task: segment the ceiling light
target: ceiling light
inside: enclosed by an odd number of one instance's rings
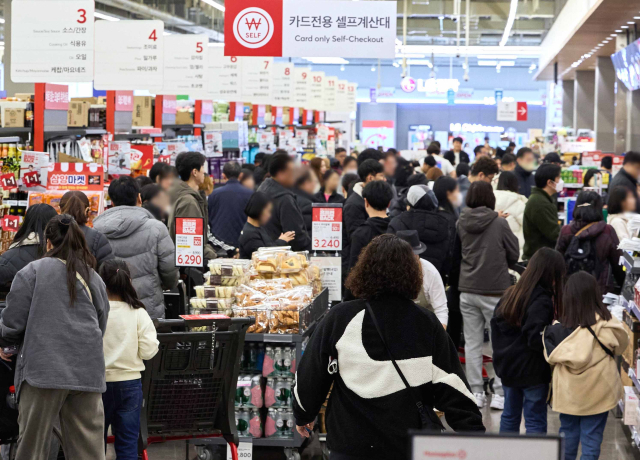
[[[615,30],[616,33],[622,33],[622,30],[620,29]]]
[[[640,16],[635,16],[634,19],[639,20],[640,20]]]
[[[627,22],[627,24],[632,25],[636,23],[634,22],[631,21]]]
[[[101,19],[103,19],[109,21],[117,21],[121,20],[119,18],[95,11],[94,14],[95,17]]]
[[[507,59],[514,60],[518,58],[518,56],[514,55],[478,55],[477,58],[482,60],[501,59]]]
[[[346,66],[342,65],[341,64],[340,71],[345,71],[345,67]]]
[[[4,18],[0,18],[0,24],[4,24],[5,23],[5,19]]]
[[[509,38],[514,22],[518,4],[518,0],[511,0],[509,13],[507,21],[503,35],[501,40],[499,44],[501,47],[505,46]]]
[[[201,0],[205,3],[220,11],[224,12],[225,10],[225,6],[218,3],[212,0]]]
[[[374,72],[376,71],[376,67],[374,64],[371,68],[371,71]]]
[[[340,57],[304,57],[304,59],[314,64],[347,64],[350,62]]]
[[[478,63],[479,66],[496,66],[498,63],[498,61],[492,60],[487,60],[485,61],[479,60]]]
[[[515,66],[515,61],[500,61],[498,65],[504,67],[511,67]]]
[[[617,34],[611,34],[610,37],[617,37]]]
[[[433,65],[431,61],[427,59],[410,59],[406,62],[410,65],[425,65],[433,69]]]
[[[630,27],[628,26],[624,25],[626,26],[621,26],[621,29],[627,29]]]
[[[401,65],[396,61],[394,61],[392,65],[397,68],[398,67]]]

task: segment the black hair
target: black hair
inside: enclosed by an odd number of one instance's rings
[[[427,179],[426,175],[425,175],[421,173],[414,173],[407,179],[406,184],[409,188],[410,187],[414,185],[428,185],[429,180]]]
[[[228,179],[238,179],[242,171],[242,167],[239,162],[235,161],[228,161],[224,166],[222,172],[226,177]]]
[[[362,194],[362,198],[367,200],[367,201],[371,207],[378,211],[383,211],[387,209],[393,198],[393,192],[391,186],[385,181],[372,181],[363,188]]]
[[[335,150],[335,155],[337,155],[339,153],[345,152],[346,154],[347,150],[345,148],[341,147],[337,147]]]
[[[434,142],[433,142],[428,146],[427,151],[427,153],[430,155],[437,154],[439,155],[441,150],[439,145],[438,145]]]
[[[46,238],[44,234],[46,227],[50,220],[58,215],[55,209],[51,206],[44,203],[40,203],[29,207],[27,211],[22,224],[15,235],[12,244],[19,245],[33,233],[37,234],[38,240],[38,247],[37,249],[38,257],[41,257],[46,251]]]
[[[599,193],[592,191],[583,191],[578,194],[573,213],[573,217],[575,220],[585,224],[602,221],[604,220],[603,211],[603,200]]]
[[[274,178],[279,173],[284,171],[288,168],[289,164],[293,162],[292,158],[289,155],[285,150],[279,150],[274,153],[269,160],[268,170],[271,177]]]
[[[249,163],[244,163],[246,164],[242,164],[242,171],[243,173],[248,170],[249,171],[252,173],[255,171],[257,165]]]
[[[533,151],[531,148],[525,147],[521,147],[517,152],[516,157],[518,158],[522,158],[528,153],[533,153]],[[515,147],[515,143],[513,146]]]
[[[583,186],[588,187],[589,187],[589,183],[592,178],[598,174],[601,174],[599,169],[594,168],[589,168],[583,177]]]
[[[519,192],[519,183],[516,175],[509,171],[504,171],[499,175],[497,190],[505,190],[517,193]]]
[[[435,167],[437,166],[437,162],[433,156],[431,155],[427,155],[424,160],[424,163],[430,167]]]
[[[460,162],[456,167],[456,173],[457,177],[463,176],[469,176],[470,171],[470,167],[468,163],[464,162]]]
[[[507,153],[502,154],[501,162],[502,166],[512,164],[516,162],[516,157],[511,153]]]
[[[353,162],[357,162],[356,158],[349,156],[348,156],[344,159],[343,164],[343,169],[347,167],[348,165],[349,164]]]
[[[449,176],[442,176],[434,182],[433,191],[437,199],[438,199],[439,205],[442,209],[456,216],[456,212],[448,198],[447,193],[455,191],[459,186],[456,180]]]
[[[88,219],[86,211],[90,206],[90,204],[86,194],[80,191],[67,191],[60,200],[59,206],[62,214],[68,214],[72,216],[80,226],[86,225]]]
[[[76,286],[78,273],[84,279],[86,283],[89,283],[91,278],[91,269],[95,269],[96,265],[96,260],[88,248],[82,231],[71,215],[63,214],[51,218],[44,231],[46,240],[50,241],[53,248],[44,255],[47,257],[57,258],[65,261],[66,269],[67,286],[72,307],[77,297],[77,291]]]
[[[254,173],[254,171],[248,168],[245,167],[250,165],[243,165],[243,167],[241,170],[241,175],[242,179],[240,181],[241,183],[245,181],[245,180],[249,178],[253,178],[255,182]]]
[[[359,164],[358,169],[358,174],[362,182],[365,182],[368,176],[371,175],[375,176],[378,174],[383,172],[383,167],[377,160],[369,159]]]
[[[612,157],[610,156],[606,156],[602,158],[601,163],[601,168],[609,170],[612,169],[613,161]]]
[[[144,187],[144,186],[155,183],[147,176],[142,175],[138,176],[134,179],[138,182],[138,184],[141,189]]]
[[[474,177],[482,173],[487,176],[498,174],[500,170],[495,160],[485,156],[483,156],[476,160],[471,168],[470,175]]]
[[[615,186],[610,192],[608,198],[608,214],[610,215],[622,213],[623,211],[622,203],[626,200],[629,193],[632,193],[631,190],[623,186]]]
[[[177,177],[177,172],[175,168],[166,163],[162,162],[156,162],[152,167],[149,172],[149,177],[153,183],[157,183],[158,179],[162,180],[170,176]]]
[[[414,166],[407,160],[400,156],[397,159],[397,166],[394,175],[395,185],[398,187],[402,187],[407,185],[409,177],[414,174]]]
[[[244,212],[247,216],[253,219],[258,220],[270,201],[267,195],[261,192],[255,192],[250,198],[245,207]]]
[[[484,181],[474,181],[469,187],[466,198],[466,205],[470,208],[476,208],[484,206],[494,211],[496,201],[492,185]]]
[[[350,186],[355,183],[359,182],[359,178],[357,174],[352,173],[348,173],[343,176],[341,180],[341,187],[347,191],[347,194],[350,190]]]
[[[335,174],[338,175],[338,172],[332,169],[328,169],[324,174],[323,176],[323,180],[326,184],[326,182],[331,176]]]
[[[509,142],[509,143],[508,147],[515,148],[516,146],[515,142],[511,142],[513,141]]]
[[[431,142],[432,145],[436,145],[437,147],[441,149],[441,143],[439,141],[435,140]]]
[[[539,166],[534,176],[536,187],[540,188],[540,189],[544,188],[549,180],[554,181],[560,176],[561,172],[561,166],[556,164],[548,163],[544,163]]]
[[[298,189],[302,187],[302,185],[309,181],[313,181],[313,175],[312,177],[311,169],[307,168],[307,169],[303,170],[297,178],[294,184],[294,187]]]
[[[110,198],[114,206],[137,206],[137,199],[140,193],[140,188],[138,182],[130,176],[120,176],[120,177],[112,181],[109,187],[108,192]]]
[[[460,137],[455,137],[452,142],[452,143],[459,142],[462,144],[464,142],[462,138]]]
[[[184,181],[188,181],[191,176],[193,170],[200,170],[206,161],[206,157],[202,154],[198,152],[184,152],[179,154],[176,158],[176,168],[178,172],[179,177]]]
[[[640,164],[640,152],[638,152],[630,151],[625,154],[623,162],[623,165],[630,164]]]
[[[143,204],[150,201],[165,190],[156,184],[150,184],[143,187],[140,192],[141,201]]]
[[[389,148],[386,153],[388,154],[390,153],[394,155],[395,157],[398,153],[397,149],[393,148]]]
[[[474,149],[473,151],[476,155],[482,150],[484,146],[482,145],[477,145]]]
[[[121,301],[136,309],[140,308],[144,309],[145,305],[141,302],[131,280],[131,274],[128,264],[123,260],[114,258],[106,261],[100,266],[99,274],[105,284],[108,294],[114,295],[120,297]]]
[[[262,163],[264,159],[267,154],[264,152],[260,152],[256,154],[254,158],[254,163],[255,165],[262,164]]]
[[[565,284],[563,294],[563,308],[559,316],[559,320],[564,328],[571,329],[582,327],[592,326],[596,324],[596,315],[605,321],[611,320],[612,316],[606,307],[602,302],[602,294],[600,291],[598,283],[595,277],[584,271],[580,271],[570,276]]]
[[[371,159],[376,161],[376,162],[380,161],[383,157],[381,152],[376,149],[369,148],[361,152],[357,158],[358,167],[367,160]]]

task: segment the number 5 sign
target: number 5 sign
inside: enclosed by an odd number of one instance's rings
[[[313,204],[312,215],[312,250],[327,251],[342,251],[342,204]]]
[[[204,227],[203,218],[185,218],[177,217],[175,223],[176,235],[175,239],[176,267],[202,267],[204,259],[204,242],[203,229]]]

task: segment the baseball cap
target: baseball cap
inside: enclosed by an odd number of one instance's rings
[[[544,159],[544,163],[563,164],[566,162],[562,160],[558,153],[554,152],[551,152],[546,155]]]

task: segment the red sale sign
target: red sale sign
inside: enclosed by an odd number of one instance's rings
[[[163,100],[162,113],[165,114],[176,114],[177,110],[177,105],[176,96],[174,95],[165,95],[167,96],[163,96]]]
[[[152,168],[153,162],[153,145],[147,144],[132,144],[130,152],[130,166],[132,170],[148,170]]]
[[[68,85],[45,84],[45,110],[68,110],[69,98]]]
[[[205,244],[203,231],[204,227],[203,218],[187,218],[177,217],[175,222],[176,236],[175,240],[176,266],[185,267],[202,267],[204,262],[204,244]]]
[[[342,250],[342,206],[320,204],[314,204],[312,211],[312,250],[319,250],[338,251]]]
[[[82,190],[103,191],[104,171],[103,165],[99,165],[95,163],[53,163],[49,165],[47,189],[52,190]]]
[[[1,223],[1,227],[3,231],[12,232],[17,232],[20,226],[20,216],[14,216],[8,215],[3,217]]]
[[[528,107],[527,102],[517,102],[517,121],[527,121],[528,119]]]
[[[115,91],[115,111],[126,111],[130,112],[133,111],[133,91]]]
[[[0,175],[0,185],[1,185],[3,189],[8,189],[17,188],[17,183],[15,178],[15,174],[11,173],[5,173],[7,174]]]

